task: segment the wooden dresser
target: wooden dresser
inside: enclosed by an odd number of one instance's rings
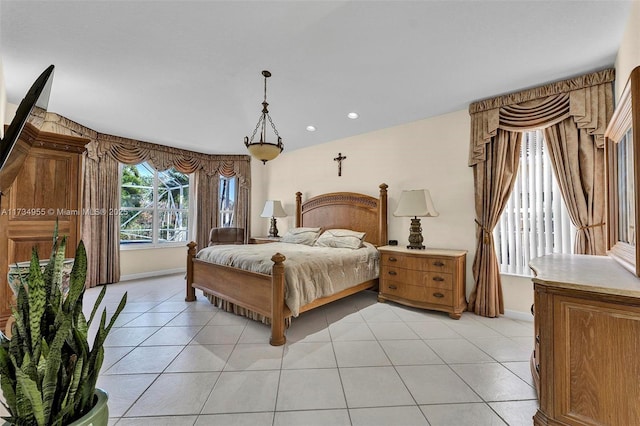
[[[466,251],[441,249],[410,250],[404,247],[392,246],[385,246],[377,248],[381,254],[379,289],[378,301],[383,302],[388,300],[415,307],[448,312],[451,318],[458,319],[467,306],[465,284],[466,260]]]
[[[532,260],[530,265],[535,274],[533,280],[535,293],[534,302],[535,351],[532,357],[532,373],[537,381],[540,407],[534,418],[534,425],[640,425],[640,280],[609,256],[563,255],[558,254],[545,256]]]
[[[11,314],[10,304],[14,297],[7,281],[8,266],[18,262],[30,260],[32,247],[37,247],[40,259],[48,259],[51,253],[52,239],[56,218],[59,222],[59,234],[67,236],[66,257],[73,257],[80,238],[82,191],[82,154],[88,139],[40,131],[32,142],[25,161],[8,191],[0,197],[0,329],[4,329],[6,321]]]

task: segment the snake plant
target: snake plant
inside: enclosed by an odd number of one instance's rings
[[[56,227],[51,258],[43,272],[40,267],[37,250],[33,248],[28,277],[21,277],[22,283],[18,290],[16,305],[12,307],[14,321],[11,340],[0,332],[0,384],[9,414],[4,420],[14,425],[66,425],[80,418],[93,407],[96,383],[104,357],[103,343],[126,302],[127,294],[124,294],[115,312],[107,324],[106,308],[102,313],[92,345],[89,344],[89,329],[107,289],[103,287],[93,307],[90,317],[87,322],[82,309],[87,266],[87,256],[83,242],[78,245],[70,277],[68,293],[63,294],[61,289],[63,264],[67,238],[58,238]]]

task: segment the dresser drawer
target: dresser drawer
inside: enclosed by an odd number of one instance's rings
[[[454,272],[454,268],[455,260],[449,258],[431,257],[421,257],[389,253],[382,253],[381,260],[381,264],[384,266],[391,266],[406,269],[408,269],[428,271],[450,273],[450,274]]]
[[[439,288],[403,284],[398,282],[384,280],[381,285],[381,292],[386,294],[403,298],[419,302],[424,302],[428,303],[446,305],[450,306],[453,301],[453,291]]]
[[[453,288],[453,275],[445,273],[405,269],[392,266],[382,265],[380,272],[380,278],[383,280],[390,280],[405,283],[412,285],[427,287],[432,287],[450,290]]]

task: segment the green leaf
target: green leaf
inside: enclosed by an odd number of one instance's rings
[[[65,254],[67,241],[66,235],[60,240],[55,253],[53,271],[52,294],[56,294],[53,292],[60,292],[62,284],[63,266],[65,258]]]
[[[45,308],[46,303],[45,286],[44,280],[41,271],[37,251],[34,247],[32,251],[32,255],[29,272],[28,285],[29,322],[31,343],[32,347],[31,352],[34,362],[38,361],[40,357],[41,327],[41,321]]]
[[[95,302],[88,322],[88,323],[89,328],[91,324],[100,305],[106,293],[106,286],[102,286],[102,288],[100,292],[98,297]]]
[[[80,296],[84,293],[86,280],[87,262],[86,250],[83,242],[81,240],[77,248],[73,267],[70,275],[69,292],[64,304],[66,312],[71,312],[74,308]]]
[[[32,409],[31,411],[38,425],[42,426],[46,425],[45,420],[42,397],[36,383],[20,370],[16,370],[16,374],[18,388],[21,389],[22,393],[28,400]]]
[[[71,317],[65,316],[61,321],[60,326],[49,349],[49,355],[47,359],[47,367],[42,386],[44,412],[45,418],[48,422],[51,416],[54,399],[58,388],[58,375],[60,371],[60,367],[62,362],[62,356],[61,351],[64,343],[68,335],[71,331]]]

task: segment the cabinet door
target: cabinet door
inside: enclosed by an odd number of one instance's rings
[[[3,254],[0,260],[0,289],[0,327],[4,329],[4,324],[11,313],[10,306],[13,299],[13,293],[9,287],[6,279],[9,266],[17,262],[30,260],[32,248],[37,247],[40,259],[48,259],[51,252],[54,227],[57,218],[59,229],[59,235],[67,237],[66,257],[73,257],[79,240],[82,211],[81,206],[81,157],[79,151],[84,148],[86,141],[70,144],[78,138],[73,138],[65,145],[56,139],[55,149],[49,149],[44,142],[38,147],[32,147],[21,169],[11,187],[0,199],[0,230],[0,250]]]
[[[640,418],[640,363],[637,358],[640,351],[640,307],[603,301],[559,295],[555,295],[553,306],[554,325],[553,330],[553,393],[554,419],[573,424],[594,424],[627,425],[636,424]]]

